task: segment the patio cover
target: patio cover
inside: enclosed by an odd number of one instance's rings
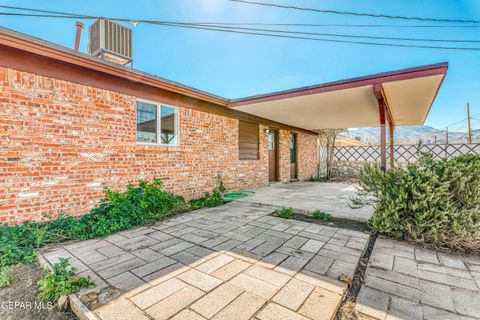
[[[293,126],[314,131],[327,128],[380,127],[381,155],[380,161],[382,169],[386,170],[386,127],[388,123],[390,142],[390,165],[394,166],[394,126],[400,126],[423,125],[443,81],[448,67],[448,62],[411,68],[376,74],[334,82],[232,100],[228,107],[244,112]]]
[[[377,74],[306,87],[232,100],[230,107],[237,110],[290,125],[315,131],[324,128],[339,128],[376,127],[380,126],[379,115],[378,92],[375,92],[375,86],[383,96],[387,105],[391,122],[396,126],[406,126],[423,124],[445,76],[448,67],[447,63],[435,64]]]

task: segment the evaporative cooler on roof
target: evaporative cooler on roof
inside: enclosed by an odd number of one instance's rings
[[[89,53],[94,56],[101,58],[105,60],[119,64],[124,65],[132,61],[132,30],[115,22],[104,19],[99,19],[90,26],[89,31]]]

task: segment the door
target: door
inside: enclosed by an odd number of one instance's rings
[[[297,134],[293,133],[290,133],[290,170],[291,180],[296,180],[297,178]]]
[[[278,151],[277,153],[278,145],[278,132],[275,130],[271,130],[271,128],[268,132],[268,153],[269,175],[269,181],[277,181],[278,179],[278,163],[277,157],[278,159]]]

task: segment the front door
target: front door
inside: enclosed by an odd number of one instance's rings
[[[269,181],[277,181],[278,179],[277,155],[278,143],[278,135],[277,131],[269,129],[268,134],[268,153],[269,175]]]
[[[296,180],[297,178],[297,135],[294,133],[290,133],[290,168],[291,180]]]

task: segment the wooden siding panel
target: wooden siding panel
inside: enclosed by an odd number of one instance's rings
[[[239,160],[259,160],[259,125],[257,124],[244,121],[239,121],[239,131],[238,135],[239,141]]]

